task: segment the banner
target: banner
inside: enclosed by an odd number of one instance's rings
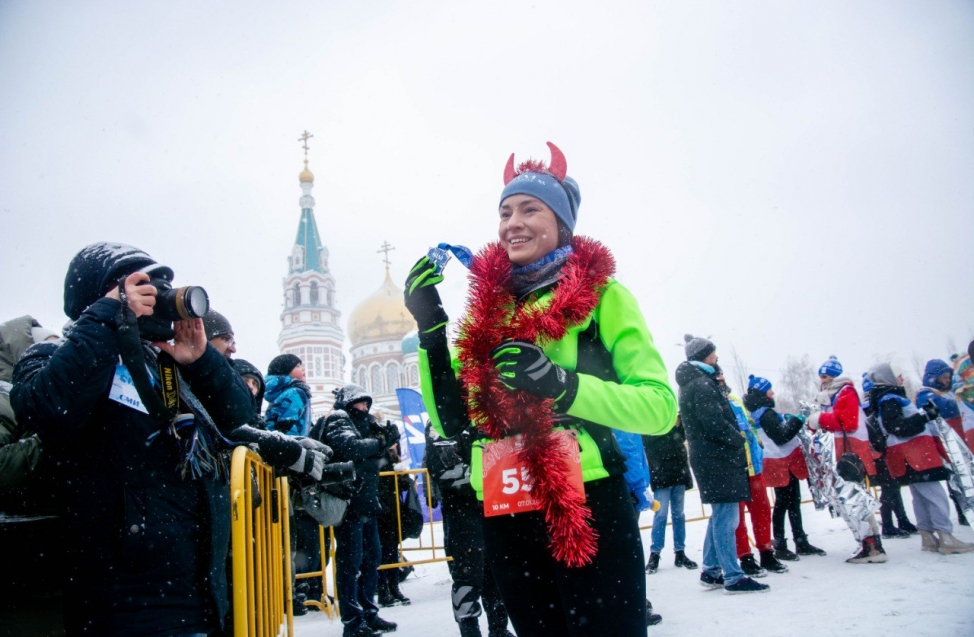
[[[420,393],[412,389],[402,388],[396,390],[404,430],[401,442],[403,449],[402,461],[408,463],[411,469],[421,468],[425,451],[425,425],[429,417]],[[430,519],[425,494],[425,487],[420,480],[419,485],[421,497],[420,502],[426,522]],[[433,513],[433,520],[440,520],[440,513],[438,507]]]
[[[396,390],[404,427],[403,438],[405,444],[401,445],[405,447],[402,460],[410,465],[412,469],[421,468],[425,447],[424,426],[429,417],[423,402],[421,394],[413,389],[401,388]]]

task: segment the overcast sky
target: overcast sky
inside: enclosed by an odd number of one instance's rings
[[[974,335],[974,3],[969,1],[783,2],[545,2],[435,3],[407,2],[57,2],[0,0],[0,321],[29,312],[49,327],[63,324],[62,282],[69,259],[85,244],[102,239],[132,243],[175,269],[179,283],[202,284],[235,327],[240,355],[266,370],[280,329],[281,283],[299,219],[300,132],[310,130],[317,222],[330,253],[343,318],[382,282],[381,242],[394,244],[392,275],[400,287],[412,262],[441,240],[477,248],[496,237],[498,199],[507,156],[546,158],[549,139],[563,150],[583,195],[576,232],[602,240],[618,258],[618,278],[634,292],[671,373],[683,358],[682,334],[712,335],[726,366],[732,345],[755,372],[775,380],[787,356],[808,354],[816,364],[834,353],[856,377],[879,357],[946,357],[948,338],[962,349]],[[462,266],[451,262],[442,291],[452,318],[460,316],[466,283]]]

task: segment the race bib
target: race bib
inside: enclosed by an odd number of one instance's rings
[[[524,447],[523,435],[517,435],[488,444],[483,451],[483,485],[485,517],[539,510],[541,502],[531,495],[534,483],[528,468],[520,459],[520,453]],[[584,497],[584,487],[580,459],[580,449],[575,430],[560,430],[554,432],[554,444],[551,450],[551,459],[564,458],[569,468],[569,483]]]
[[[143,404],[141,399],[135,386],[129,371],[125,365],[120,362],[116,365],[116,369],[109,395],[110,399],[141,412],[148,414],[147,410]]]

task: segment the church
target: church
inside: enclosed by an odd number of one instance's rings
[[[398,422],[401,418],[396,392],[398,388],[419,389],[416,326],[403,301],[403,290],[393,282],[389,270],[388,251],[392,248],[386,243],[379,252],[385,252],[385,277],[376,290],[350,312],[346,330],[342,326],[342,315],[337,305],[337,282],[329,268],[329,253],[321,238],[314,213],[315,201],[311,194],[315,178],[308,166],[308,140],[314,136],[305,131],[301,138],[305,155],[304,168],[298,175],[302,194],[299,200],[300,214],[295,242],[287,259],[287,274],[282,284],[283,306],[278,346],[281,352],[297,355],[304,363],[307,382],[312,391],[312,410],[314,420],[331,412],[334,400],[333,390],[349,382],[361,385],[373,396],[373,412],[378,418]],[[345,355],[346,333],[349,341],[351,359],[347,367]]]

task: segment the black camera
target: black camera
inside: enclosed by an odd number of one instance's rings
[[[354,481],[356,477],[354,462],[338,462],[325,464],[322,473],[322,477],[319,483],[323,486],[333,485],[346,482]]]
[[[156,303],[151,316],[143,316],[138,319],[140,331],[144,338],[155,341],[171,340],[174,336],[172,321],[201,318],[209,312],[209,302],[207,292],[201,286],[186,286],[173,288],[172,283],[174,276],[172,269],[166,266],[155,264],[142,270],[150,276],[149,284],[157,289]]]

